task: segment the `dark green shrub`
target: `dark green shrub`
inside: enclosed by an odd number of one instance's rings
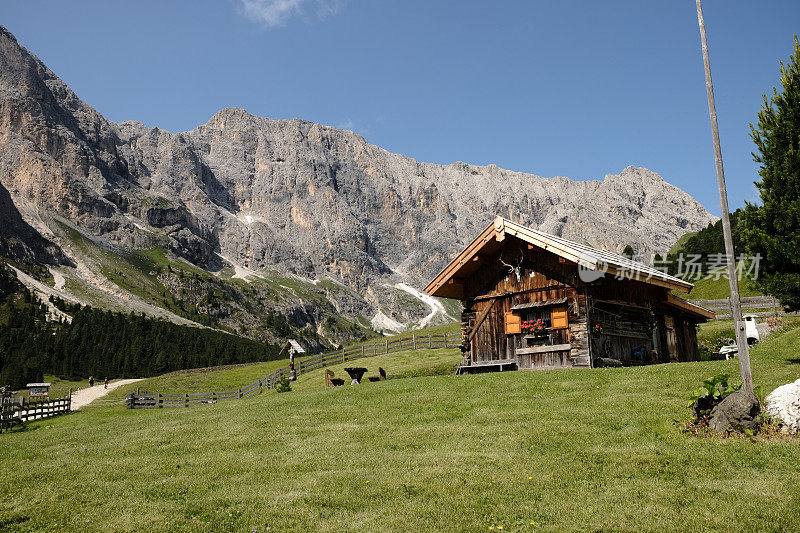
[[[288,377],[283,377],[277,384],[275,388],[278,393],[288,392],[292,390],[291,387],[290,381]]]

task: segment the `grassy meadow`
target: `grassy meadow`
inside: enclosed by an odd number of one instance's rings
[[[684,293],[676,292],[679,297],[686,299],[699,300],[724,299],[730,297],[730,282],[728,278],[720,276],[717,280],[712,277],[692,281],[694,287],[689,295]],[[763,294],[753,287],[753,282],[748,279],[741,279],[739,285],[740,296],[744,297],[759,296],[763,296]]]
[[[301,376],[290,393],[270,391],[252,398],[189,409],[131,411],[109,404],[30,424],[24,430],[0,434],[0,530],[9,531],[490,531],[800,531],[800,439],[695,438],[677,430],[674,420],[688,420],[687,397],[703,378],[719,372],[738,373],[737,360],[611,369],[583,369],[498,373],[469,376],[435,375],[324,389],[320,371]],[[751,350],[754,378],[766,391],[800,377],[800,327],[795,324]],[[375,372],[380,365],[394,375],[421,375],[459,358],[457,349],[401,353],[355,361]],[[188,375],[201,390],[229,388],[230,372],[249,383],[251,375],[269,373],[256,365],[225,371],[166,376],[140,382],[140,387],[169,391]]]

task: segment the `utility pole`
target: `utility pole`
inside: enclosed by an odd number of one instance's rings
[[[696,0],[697,10],[705,72],[707,96],[715,155],[716,169],[721,207],[721,214],[730,287],[738,351],[738,356],[743,389],[751,393],[753,392],[752,376],[750,367],[749,348],[746,337],[745,326],[742,316],[741,302],[739,292],[738,279],[736,275],[736,263],[732,239],[726,188],[713,89],[705,27],[701,4],[701,0]]]

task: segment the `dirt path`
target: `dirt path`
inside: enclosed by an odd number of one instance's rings
[[[72,397],[71,410],[75,411],[89,404],[95,400],[104,396],[113,390],[121,386],[140,381],[142,379],[124,379],[110,382],[107,389],[104,387],[103,383],[90,387],[78,390],[72,393]]]

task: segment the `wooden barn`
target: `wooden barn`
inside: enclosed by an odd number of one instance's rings
[[[714,318],[714,313],[673,296],[672,290],[688,293],[694,285],[655,269],[613,253],[573,242],[498,217],[427,286],[426,292],[433,296],[462,300],[462,350],[465,354],[459,372],[502,370],[634,365],[662,362],[699,360],[696,332],[698,324]]]

